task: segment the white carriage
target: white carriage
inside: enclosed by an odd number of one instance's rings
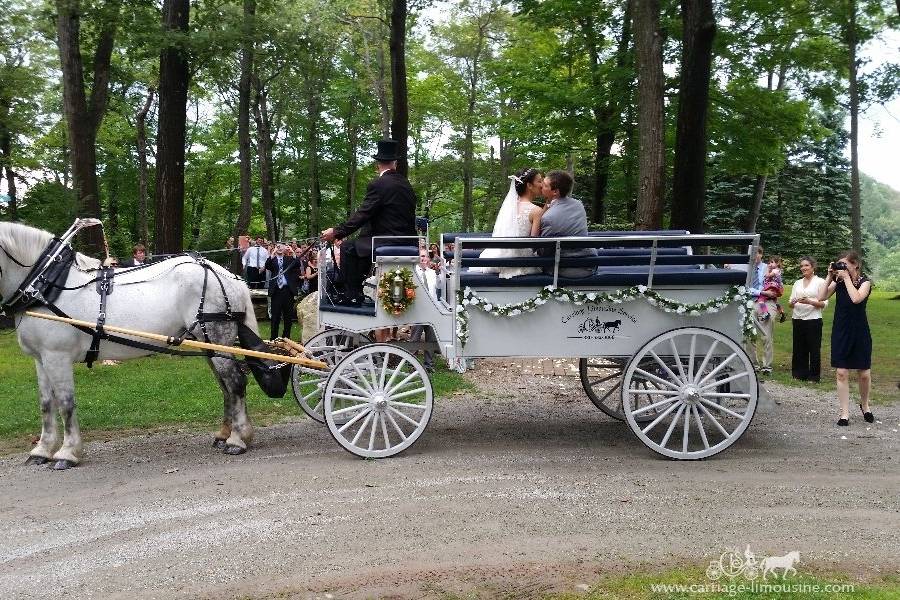
[[[417,271],[418,246],[380,246],[373,257],[377,278],[409,268],[419,289],[413,304],[398,316],[378,302],[373,308],[332,305],[326,292],[325,268],[320,269],[320,321],[325,330],[306,343],[308,355],[329,365],[323,370],[295,365],[291,381],[298,403],[311,417],[326,424],[336,441],[351,453],[368,458],[390,457],[410,447],[424,432],[432,415],[434,395],[428,373],[414,353],[425,348],[441,353],[450,367],[462,372],[470,359],[493,357],[553,357],[579,359],[580,377],[588,397],[605,413],[624,421],[647,447],[668,458],[689,460],[710,457],[734,444],[749,426],[762,393],[752,362],[743,347],[745,334],[752,333],[751,300],[745,288],[759,238],[755,235],[691,235],[686,232],[605,232],[577,238],[493,238],[486,234],[443,234],[440,248],[454,244],[452,253],[446,252],[438,279],[439,299],[429,296]],[[368,331],[417,324],[433,333],[426,342],[373,343]],[[539,266],[545,272],[506,279],[471,268],[488,266]],[[529,248],[543,254],[516,258],[480,258],[486,247]],[[575,278],[562,276],[569,268],[597,268],[593,276]],[[597,256],[571,257],[573,249],[595,248]],[[326,266],[332,255],[322,250],[319,263]]]

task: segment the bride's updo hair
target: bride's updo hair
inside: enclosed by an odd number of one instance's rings
[[[541,175],[541,173],[538,169],[532,168],[522,168],[514,175],[514,184],[516,192],[521,196],[525,193],[528,184],[533,183],[533,182],[537,176]]]

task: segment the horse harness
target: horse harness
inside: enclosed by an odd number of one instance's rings
[[[101,341],[106,341],[147,351],[186,356],[227,357],[211,351],[197,352],[178,350],[139,341],[108,333],[104,329],[106,322],[108,298],[113,292],[115,269],[111,267],[100,267],[95,278],[82,285],[68,288],[65,285],[71,268],[75,262],[76,254],[71,245],[58,238],[53,238],[34,263],[23,281],[9,299],[0,306],[0,313],[16,314],[36,305],[45,307],[59,317],[72,318],[54,303],[63,291],[82,289],[94,283],[99,297],[99,309],[95,328],[72,324],[75,328],[91,336],[91,343],[84,360],[90,369],[98,357]],[[199,327],[205,342],[211,342],[206,325],[211,322],[237,322],[240,330],[246,314],[241,311],[232,311],[231,304],[220,276],[203,257],[195,253],[185,253],[168,258],[190,257],[205,270],[200,300],[194,322],[177,337],[168,337],[167,344],[177,347],[187,337],[197,339],[194,330]],[[225,312],[205,312],[204,308],[210,272],[217,281],[225,302]],[[4,248],[0,247],[7,256],[20,267],[27,268]],[[149,263],[128,269],[126,273],[146,268]],[[247,333],[240,331],[242,342]]]

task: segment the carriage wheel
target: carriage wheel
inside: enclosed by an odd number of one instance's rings
[[[746,430],[754,415],[758,397],[758,383],[750,359],[742,348],[728,337],[714,330],[692,327],[673,330],[653,338],[632,357],[625,371],[622,388],[622,400],[627,422],[638,438],[654,451],[671,458],[689,460],[712,456],[731,446]],[[656,417],[647,424],[637,420],[650,411],[656,411]],[[653,371],[645,367],[649,364],[657,365]],[[729,391],[721,391],[726,384]]]
[[[332,329],[321,332],[310,338],[305,345],[306,357],[324,362],[328,365],[328,369],[319,369],[298,365],[292,366],[291,377],[293,394],[300,408],[310,417],[320,423],[325,423],[321,398],[327,379],[335,365],[353,350],[372,341],[368,336],[339,329]]]
[[[433,389],[426,370],[410,352],[391,344],[370,344],[352,351],[333,370],[325,387],[323,404],[325,417],[329,430],[338,443],[352,453],[365,458],[382,458],[392,456],[411,446],[424,431],[430,419],[433,403]]]
[[[620,388],[624,370],[628,359],[621,357],[598,357],[594,358],[580,358],[579,363],[579,372],[582,385],[588,397],[594,405],[607,415],[620,421],[625,421],[626,417],[622,407]],[[640,422],[652,420],[656,416],[652,411],[635,418]]]

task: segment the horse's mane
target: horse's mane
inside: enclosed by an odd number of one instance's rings
[[[51,233],[40,229],[18,223],[0,222],[0,244],[18,260],[29,263],[34,262],[53,237]],[[82,270],[96,269],[101,266],[101,261],[80,253],[76,253],[76,266]]]

